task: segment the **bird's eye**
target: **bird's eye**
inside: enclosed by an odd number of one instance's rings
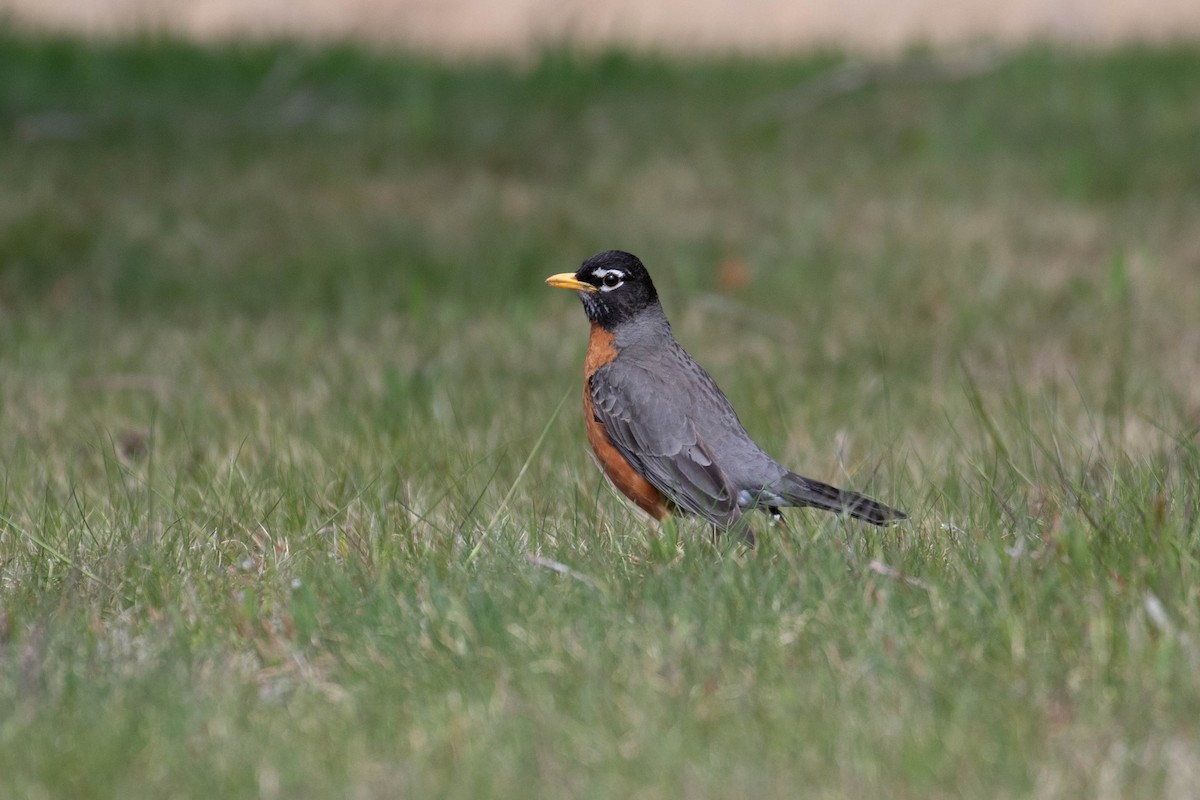
[[[606,273],[603,277],[603,283],[606,287],[613,288],[621,283],[621,276],[618,272],[612,271]]]

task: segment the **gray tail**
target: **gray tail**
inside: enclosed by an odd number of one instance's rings
[[[813,507],[837,513],[845,513],[855,518],[877,525],[885,525],[891,522],[906,519],[907,515],[901,511],[891,508],[857,492],[839,489],[830,485],[795,474],[791,472],[784,478],[780,493],[791,505]]]

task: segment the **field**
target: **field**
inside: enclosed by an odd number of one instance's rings
[[[375,51],[278,43],[203,49],[164,40],[103,44],[7,35],[0,48],[0,797],[627,797],[1192,798],[1200,771],[1200,49],[1130,49],[1090,54],[1033,47],[967,66],[916,53],[903,65],[860,70],[831,53],[763,61],[546,53],[531,64],[445,64]],[[725,387],[751,434],[794,470],[870,493],[911,513],[905,525],[884,531],[809,511],[790,512],[790,532],[760,526],[758,548],[717,541],[695,520],[659,530],[614,494],[588,459],[578,402],[586,324],[577,300],[541,281],[614,246],[640,254],[654,275],[677,336]]]

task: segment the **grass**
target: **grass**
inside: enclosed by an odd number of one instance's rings
[[[203,50],[164,40],[102,45],[7,34],[0,43],[0,789],[6,797],[526,797],[1190,797],[1200,775],[1200,414],[1198,50],[1129,50],[1089,54],[1030,48],[967,80],[876,83],[809,108],[803,93],[839,59],[695,62],[551,53],[528,65],[434,63],[355,49],[272,44]],[[576,301],[540,281],[609,246],[637,251],[653,271],[678,336],[723,384],[758,441],[797,470],[876,494],[914,517],[888,532],[794,511],[790,534],[764,530],[757,551],[712,542],[694,521],[660,533],[610,492],[587,458],[577,402],[586,324]]]

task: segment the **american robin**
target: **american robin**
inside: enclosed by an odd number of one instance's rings
[[[699,515],[720,531],[732,528],[748,509],[763,509],[782,522],[781,507],[808,506],[848,515],[880,526],[907,516],[856,492],[840,489],[791,472],[766,454],[747,434],[728,399],[707,372],[676,342],[647,270],[635,255],[616,250],[600,253],[583,262],[577,272],[557,274],[545,279],[549,286],[577,291],[592,327],[586,357],[583,399],[587,436],[603,472],[619,490],[649,515],[663,521],[673,510]]]

